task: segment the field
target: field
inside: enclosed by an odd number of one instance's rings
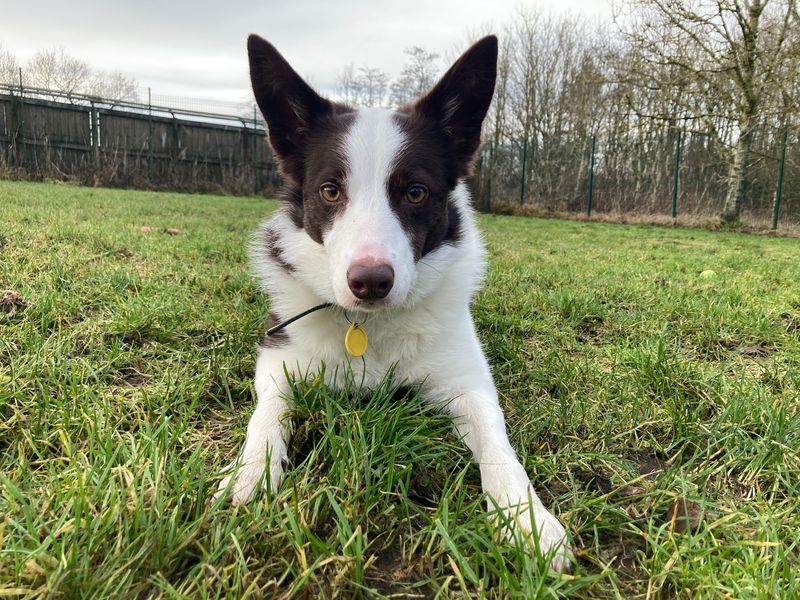
[[[269,303],[248,273],[244,244],[257,222],[277,205],[272,201],[0,182],[0,597],[133,598],[156,597],[555,597],[796,597],[800,537],[800,241],[784,238],[693,230],[492,216],[480,217],[492,260],[486,287],[473,306],[479,331],[492,362],[513,441],[545,503],[563,520],[575,543],[577,560],[571,575],[549,575],[542,560],[503,542],[486,518],[477,469],[443,417],[427,408],[412,393],[396,391],[391,380],[369,401],[324,389],[313,375],[294,384],[296,427],[290,450],[291,469],[279,492],[239,508],[209,502],[222,466],[236,454],[253,404],[251,377]]]

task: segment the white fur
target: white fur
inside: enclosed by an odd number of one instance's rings
[[[348,287],[346,274],[349,266],[358,261],[389,264],[394,269],[394,284],[384,303],[393,306],[401,305],[413,283],[414,269],[413,251],[398,219],[390,207],[386,184],[396,160],[404,148],[404,138],[388,109],[373,108],[359,111],[356,120],[345,141],[345,154],[348,160],[348,169],[344,184],[348,201],[343,215],[337,219],[324,238],[332,277],[335,299],[340,306],[350,309],[357,307],[357,299]]]
[[[518,532],[529,532],[536,523],[541,551],[554,551],[553,567],[560,570],[567,566],[569,554],[564,527],[542,505],[508,440],[491,373],[474,328],[468,307],[484,273],[484,252],[463,182],[449,195],[461,218],[461,233],[457,246],[445,243],[415,263],[409,240],[389,205],[385,184],[395,160],[406,145],[388,110],[361,110],[345,142],[348,170],[345,183],[348,205],[318,245],[282,211],[264,225],[279,233],[283,258],[296,269],[290,274],[255,247],[255,269],[272,300],[271,310],[284,319],[321,302],[334,302],[346,309],[355,305],[345,274],[352,261],[365,257],[390,263],[395,272],[395,283],[388,299],[389,307],[371,312],[365,326],[369,335],[364,386],[373,388],[394,365],[397,379],[424,384],[424,391],[431,402],[452,401],[445,403],[459,433],[478,461],[490,511],[495,505],[506,512]],[[288,346],[261,349],[257,360],[255,386],[258,400],[241,454],[220,486],[218,496],[231,486],[233,502],[244,503],[252,497],[266,470],[273,491],[279,487],[286,450],[286,424],[282,422],[286,411],[284,365],[305,372],[327,364],[328,385],[338,385],[332,377],[350,362],[342,343],[348,324],[339,311],[323,309],[290,325]]]

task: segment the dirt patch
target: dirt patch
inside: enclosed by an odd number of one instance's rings
[[[800,315],[787,312],[780,315],[780,318],[783,322],[788,332],[800,334]]]
[[[583,321],[576,326],[576,333],[575,338],[578,343],[599,343],[600,333],[601,333],[599,325],[595,322]]]
[[[748,356],[752,357],[759,356],[766,356],[771,355],[773,351],[759,344],[754,345],[750,345],[739,348],[739,354],[743,356]]]
[[[632,458],[636,466],[636,471],[647,480],[651,481],[656,479],[665,469],[664,463],[652,453],[642,452],[635,454]]]
[[[637,538],[628,537],[623,541],[612,543],[602,548],[598,556],[603,562],[617,569],[623,581],[626,579],[635,580],[641,576],[641,572],[637,567],[637,553],[646,551],[645,545]]]
[[[413,564],[406,561],[399,546],[389,546],[378,551],[370,568],[365,575],[365,580],[383,595],[407,598],[434,598],[435,596],[431,590],[419,588],[412,592],[409,587],[420,581]]]
[[[665,521],[670,524],[670,530],[679,533],[689,530],[694,531],[698,529],[702,521],[703,515],[703,510],[699,503],[687,499],[682,497],[677,497],[665,517]]]
[[[729,352],[734,352],[740,356],[747,358],[756,358],[769,356],[775,353],[775,349],[770,347],[766,344],[758,342],[752,343],[744,343],[740,340],[728,339],[717,341],[718,346]]]
[[[29,302],[22,297],[19,293],[14,290],[8,290],[3,292],[0,298],[0,312],[8,314],[12,314],[18,310],[23,310],[29,306]]]
[[[138,387],[149,382],[150,378],[147,374],[141,372],[134,367],[128,366],[120,369],[113,375],[115,383],[125,385],[129,387]]]

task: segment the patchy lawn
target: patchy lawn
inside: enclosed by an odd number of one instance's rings
[[[274,201],[0,182],[0,596],[129,597],[355,597],[508,597],[789,597],[793,593],[800,538],[800,243],[792,239],[692,230],[504,217],[480,217],[492,259],[490,273],[473,311],[492,362],[514,444],[544,501],[564,521],[576,547],[577,563],[571,575],[549,576],[543,562],[503,543],[486,519],[477,469],[443,417],[390,383],[367,401],[328,391],[314,377],[294,384],[296,430],[290,452],[291,468],[280,492],[240,508],[208,503],[220,469],[238,450],[253,403],[251,378],[269,304],[246,269],[245,243],[258,222],[278,205]]]

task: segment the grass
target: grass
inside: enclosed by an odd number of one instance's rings
[[[480,218],[492,259],[486,287],[474,305],[477,326],[492,361],[513,442],[545,503],[554,507],[575,541],[577,563],[571,575],[549,576],[542,561],[503,543],[487,521],[477,470],[443,418],[390,380],[368,401],[324,389],[317,374],[294,381],[295,423],[290,472],[279,492],[240,508],[208,503],[221,467],[236,454],[253,404],[251,378],[268,304],[247,271],[244,242],[259,220],[277,205],[271,201],[0,182],[0,596],[5,597],[395,597],[794,597],[800,538],[800,267],[797,240],[727,233],[494,216]]]

